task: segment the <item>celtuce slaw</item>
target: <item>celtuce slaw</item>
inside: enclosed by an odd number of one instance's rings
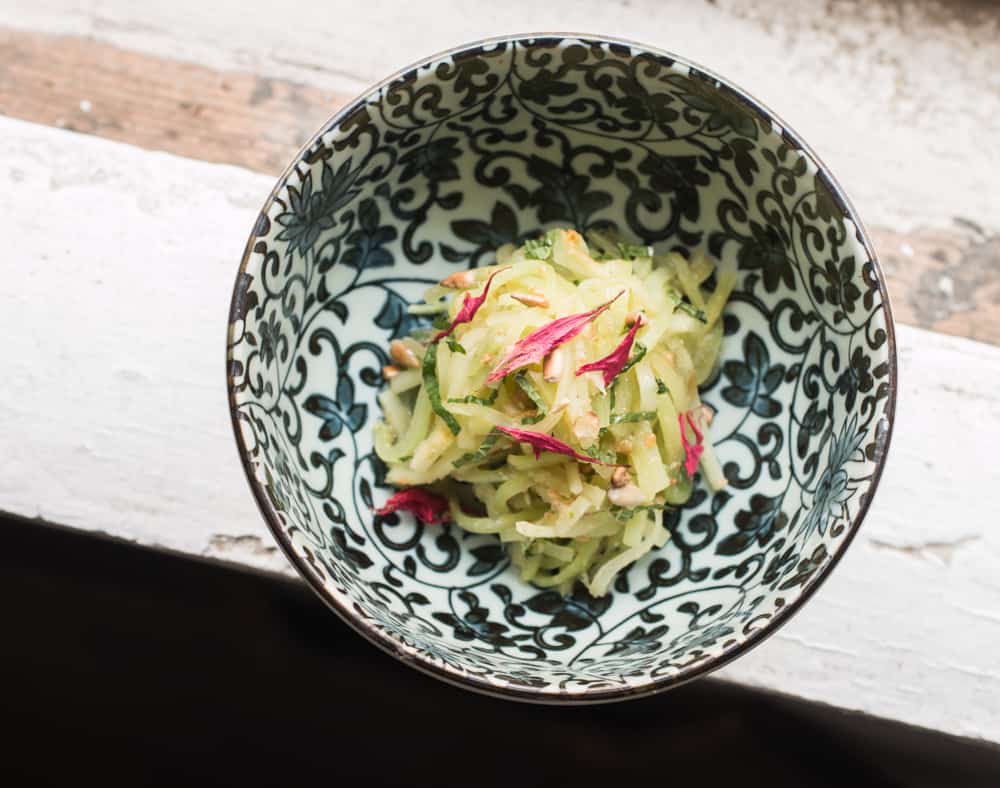
[[[607,593],[617,573],[670,538],[661,513],[689,499],[697,467],[712,490],[726,483],[710,442],[702,439],[712,414],[700,401],[697,388],[715,370],[722,338],[722,312],[736,280],[735,269],[716,266],[703,256],[653,255],[651,248],[622,244],[607,235],[591,234],[588,243],[574,230],[555,230],[518,248],[500,247],[495,266],[456,273],[426,291],[424,303],[410,307],[415,314],[437,315],[434,328],[391,343],[392,364],[383,371],[389,385],[379,394],[385,420],[375,426],[375,450],[388,467],[388,482],[403,489],[379,513],[411,508],[424,520],[448,519],[470,532],[497,534],[526,582],[567,593],[579,579],[595,597]]]

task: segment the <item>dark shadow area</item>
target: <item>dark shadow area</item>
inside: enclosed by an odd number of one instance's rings
[[[298,583],[23,520],[0,518],[4,538],[0,562],[2,711],[0,785],[238,785],[423,786],[468,788],[650,784],[696,786],[995,786],[1000,784],[1000,751],[958,739],[707,680],[633,703],[569,709],[531,706],[491,699],[444,685],[396,662],[356,635]]]

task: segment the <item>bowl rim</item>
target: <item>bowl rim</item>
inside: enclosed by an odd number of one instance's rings
[[[437,664],[420,650],[362,618],[328,592],[324,584],[287,538],[274,510],[255,475],[242,434],[232,372],[232,321],[227,317],[226,346],[226,380],[229,411],[240,461],[258,508],[282,552],[317,595],[348,626],[383,651],[419,671],[454,686],[501,699],[548,705],[574,706],[616,702],[653,696],[713,673],[755,648],[776,632],[809,601],[843,557],[863,523],[879,485],[891,445],[895,421],[898,374],[897,351],[893,313],[881,263],[865,225],[841,185],[811,146],[775,112],[745,89],[696,62],[663,49],[622,37],[572,32],[510,33],[474,40],[419,59],[371,85],[333,113],[303,145],[279,177],[259,211],[245,247],[234,284],[229,316],[237,305],[241,286],[257,236],[256,229],[298,164],[321,137],[391,83],[437,61],[494,44],[552,39],[571,40],[607,45],[621,45],[666,58],[706,76],[743,103],[780,126],[781,135],[813,161],[846,216],[854,223],[857,237],[873,266],[885,321],[887,361],[889,365],[888,396],[882,418],[888,425],[881,437],[877,430],[878,456],[868,490],[837,549],[822,568],[803,587],[796,598],[776,611],[765,625],[722,654],[671,675],[637,684],[611,688],[603,687],[572,692],[519,685],[500,685],[446,664]]]

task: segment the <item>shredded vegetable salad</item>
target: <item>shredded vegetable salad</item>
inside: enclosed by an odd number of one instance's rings
[[[625,244],[607,234],[554,230],[517,248],[501,246],[494,266],[454,273],[426,291],[424,303],[411,305],[411,313],[434,316],[434,326],[390,343],[391,364],[382,371],[389,385],[378,395],[385,419],[375,426],[375,450],[388,467],[388,481],[401,489],[376,514],[408,509],[424,522],[450,520],[469,532],[497,534],[525,581],[567,594],[578,580],[596,597],[606,594],[619,571],[669,539],[662,512],[689,499],[697,469],[712,490],[727,484],[707,434],[713,411],[699,401],[698,388],[715,370],[722,339],[722,312],[736,280],[736,269],[716,265],[702,255],[654,254],[650,247]]]

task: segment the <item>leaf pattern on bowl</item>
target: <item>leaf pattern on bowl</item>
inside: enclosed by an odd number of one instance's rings
[[[625,697],[669,686],[704,672],[756,642],[805,601],[854,534],[879,476],[893,413],[895,350],[877,262],[840,190],[803,144],[743,93],[673,56],[618,42],[550,37],[491,41],[451,53],[394,78],[337,115],[305,149],[259,217],[237,280],[231,311],[227,369],[233,418],[242,455],[274,535],[315,590],[374,641],[429,671],[479,689],[520,697],[577,700]],[[467,533],[449,523],[425,525],[406,513],[372,515],[391,493],[371,436],[388,342],[430,322],[406,311],[427,287],[458,268],[489,263],[497,246],[524,241],[550,225],[609,227],[658,250],[705,251],[739,268],[740,282],[726,310],[721,364],[701,394],[718,412],[709,431],[730,486],[712,495],[697,481],[685,507],[662,514],[672,540],[620,574],[610,595],[596,600],[578,588],[568,597],[521,583],[496,537]]]

